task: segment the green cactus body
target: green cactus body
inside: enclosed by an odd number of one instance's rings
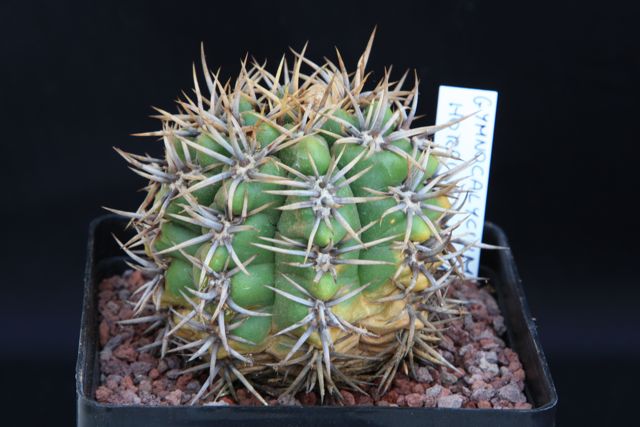
[[[272,366],[292,369],[279,392],[292,394],[311,381],[324,393],[337,394],[337,384],[357,389],[360,382],[378,378],[383,391],[401,362],[445,363],[429,345],[439,338],[434,323],[459,312],[459,307],[441,292],[461,269],[447,221],[457,208],[451,207],[460,192],[452,177],[460,168],[442,167],[448,163],[446,151],[430,142],[434,127],[411,127],[416,111],[417,82],[413,90],[403,90],[400,84],[390,83],[388,74],[372,91],[362,92],[368,49],[353,75],[334,65],[311,65],[317,72],[303,75],[301,55],[286,74],[281,67],[273,76],[257,65],[241,74],[233,88],[216,85],[203,60],[207,84],[214,96],[201,94],[197,83],[195,99],[181,104],[181,115],[163,114],[163,131],[149,133],[164,138],[165,159],[121,153],[140,174],[150,179],[149,195],[132,218],[138,236],[124,247],[151,279],[136,307],[141,312],[151,296],[167,322],[162,348],[190,353],[190,361],[201,359],[209,364],[210,375],[194,402],[230,378],[240,380],[258,395],[250,385],[280,375]],[[441,312],[431,313],[426,307],[438,304]]]

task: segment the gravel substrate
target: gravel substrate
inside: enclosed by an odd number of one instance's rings
[[[466,408],[505,408],[528,409],[532,407],[523,393],[525,374],[518,356],[500,337],[506,330],[495,299],[486,289],[471,282],[460,281],[452,285],[451,296],[467,301],[468,315],[452,324],[446,331],[439,350],[448,361],[459,368],[460,374],[444,367],[428,366],[418,368],[416,380],[398,373],[390,390],[378,399],[345,390],[341,391],[344,405],[361,405]],[[161,360],[150,352],[139,352],[135,349],[151,342],[151,338],[141,335],[147,325],[128,326],[118,325],[117,321],[132,318],[132,310],[127,301],[135,289],[145,282],[139,272],[128,271],[121,276],[115,276],[101,281],[99,291],[100,324],[99,329],[101,350],[100,355],[101,378],[95,396],[99,402],[113,404],[174,405],[187,404],[200,387],[205,378],[188,374],[181,375],[182,360],[175,355]],[[268,401],[273,405],[315,405],[321,403],[314,392],[300,394],[293,398]],[[221,402],[203,404],[228,405],[256,405],[261,403],[244,389],[237,389],[238,401],[226,396]]]

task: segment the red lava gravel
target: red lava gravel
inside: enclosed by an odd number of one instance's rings
[[[450,290],[452,296],[466,301],[469,314],[453,323],[445,332],[438,351],[461,372],[456,372],[444,367],[426,366],[417,368],[415,380],[401,373],[397,374],[389,391],[378,399],[342,389],[342,405],[351,405],[420,407],[528,409],[532,407],[524,393],[525,373],[517,355],[500,337],[505,331],[504,321],[494,298],[485,287],[479,287],[473,282],[457,281]],[[117,321],[131,318],[133,313],[128,301],[133,291],[144,283],[144,279],[139,272],[129,271],[120,276],[116,276],[103,280],[99,286],[99,303],[100,319],[99,332],[101,349],[100,356],[101,379],[95,395],[98,402],[110,404],[187,405],[206,378],[182,373],[183,360],[176,356],[168,356],[161,360],[150,352],[139,352],[135,349],[152,342],[152,338],[142,334],[148,325],[119,325]],[[314,391],[268,401],[272,405],[318,405],[321,401]],[[202,402],[206,405],[260,405],[259,401],[244,389],[238,388],[238,401],[226,396],[217,402]]]

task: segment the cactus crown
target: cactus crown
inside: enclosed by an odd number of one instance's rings
[[[224,83],[207,68],[204,52],[201,56],[206,94],[193,68],[194,91],[179,100],[177,113],[157,109],[163,129],[139,135],[159,137],[164,146],[164,158],[119,152],[135,172],[148,180],[146,197],[136,212],[115,211],[130,218],[136,236],[120,245],[149,280],[139,291],[135,309],[141,316],[128,322],[152,322],[152,329],[159,328],[157,340],[147,348],[187,355],[191,371],[208,370],[208,379],[192,401],[233,391],[233,381],[239,381],[261,400],[264,393],[280,395],[318,388],[322,398],[327,391],[339,399],[338,386],[362,391],[362,385],[377,381],[379,392],[386,390],[399,366],[412,372],[416,363],[450,364],[431,348],[445,322],[460,313],[459,303],[447,298],[447,285],[462,275],[461,251],[451,235],[458,225],[449,223],[465,200],[456,175],[468,165],[433,143],[431,136],[442,127],[412,125],[417,117],[418,79],[411,88],[405,88],[407,73],[393,82],[387,69],[378,84],[370,85],[371,76],[365,70],[373,39],[373,34],[353,73],[347,71],[339,52],[336,64],[328,60],[320,66],[305,57],[305,49],[294,53],[292,68],[284,57],[273,74],[258,62],[243,61],[236,81]]]

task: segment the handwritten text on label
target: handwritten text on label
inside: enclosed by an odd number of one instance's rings
[[[436,119],[436,124],[440,125],[476,112],[473,116],[435,134],[435,143],[451,149],[454,156],[466,161],[475,158],[477,159],[466,173],[469,178],[464,181],[464,188],[471,191],[463,208],[470,214],[457,232],[467,242],[480,242],[482,238],[493,137],[498,94],[494,91],[481,90],[447,86],[440,86],[439,91]],[[480,248],[471,248],[464,254],[465,274],[472,276],[478,276],[480,252]]]

